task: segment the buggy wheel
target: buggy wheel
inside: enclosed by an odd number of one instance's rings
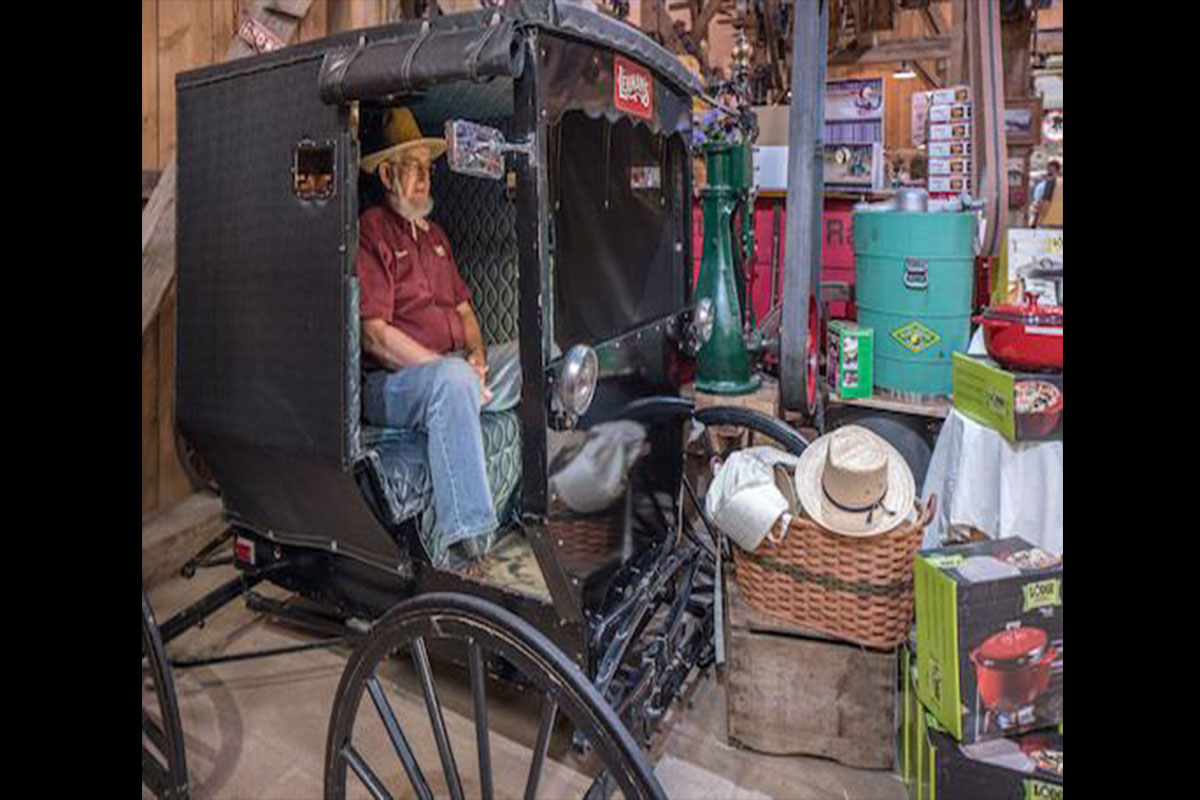
[[[142,595],[142,646],[143,694],[142,717],[142,783],[158,798],[182,799],[188,797],[186,758],[178,707],[171,672],[153,612],[144,591]],[[151,680],[153,695],[158,708],[147,708],[146,677]]]
[[[808,441],[793,428],[782,421],[751,409],[732,406],[714,406],[696,410],[695,419],[706,426],[720,426],[728,428],[740,429],[745,434],[735,438],[751,446],[764,443],[773,444],[794,455],[801,455],[808,445]]]
[[[392,608],[353,652],[339,686],[330,723],[325,762],[325,797],[340,800],[346,796],[348,767],[375,798],[389,798],[388,780],[421,799],[435,796],[426,768],[438,769],[451,797],[477,796],[491,799],[498,789],[491,756],[493,736],[489,735],[488,667],[498,668],[540,694],[540,722],[527,773],[518,777],[526,798],[535,797],[542,780],[556,719],[561,712],[590,745],[597,762],[595,780],[582,779],[580,795],[604,796],[613,784],[628,798],[661,798],[665,796],[639,748],[614,711],[578,668],[540,632],[514,614],[480,598],[457,594],[434,593],[420,596]],[[427,654],[430,645],[469,665],[471,707],[474,719],[474,747],[479,783],[465,792],[458,764],[469,763],[456,759]],[[378,674],[379,667],[401,648],[411,652],[424,700],[423,710],[398,715]],[[438,757],[427,756],[424,770],[412,741],[428,724]],[[361,714],[365,692],[374,708]],[[503,778],[514,774],[507,768]]]

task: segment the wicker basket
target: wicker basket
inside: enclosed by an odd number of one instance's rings
[[[840,535],[827,530],[806,519],[793,519],[783,543],[773,544],[766,540],[751,554],[734,546],[737,584],[744,600],[755,608],[815,631],[870,647],[891,648],[901,643],[907,635],[913,614],[913,560],[937,505],[934,496],[923,507],[917,502],[917,520],[881,535],[859,538]]]
[[[560,500],[551,500],[549,511],[550,525],[555,536],[558,555],[565,568],[573,572],[588,571],[622,551],[624,507],[621,503],[601,513],[585,514],[570,511]]]

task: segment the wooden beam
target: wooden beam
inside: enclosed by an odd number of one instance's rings
[[[939,37],[943,35],[941,28],[936,19],[933,12],[927,5],[920,9],[922,17],[930,29],[933,35]]]
[[[693,40],[697,42],[707,38],[709,24],[720,8],[722,4],[722,0],[707,0],[696,19],[691,30]]]
[[[840,51],[829,60],[831,65],[841,65],[860,64],[942,59],[951,57],[951,37],[931,37],[885,41],[867,49]]]
[[[1034,96],[1031,55],[1035,27],[1033,15],[1026,15],[1016,20],[1003,22],[1001,26],[1001,41],[1004,71],[1004,80],[1005,96],[1009,98],[1029,98]]]
[[[930,84],[937,89],[942,88],[942,82],[936,75],[932,73],[922,64],[918,61],[910,62],[915,70]]]
[[[143,202],[148,202],[160,178],[161,172],[157,170],[150,170],[142,169],[142,198]]]
[[[224,509],[220,499],[207,493],[197,493],[161,512],[145,517],[142,524],[142,587],[150,588],[177,574],[180,568],[224,529]]]
[[[665,0],[653,0],[653,11],[655,15],[655,29],[668,49],[674,54],[686,51],[674,28],[674,22],[666,7]]]
[[[299,31],[303,18],[294,16],[290,12],[284,12],[273,7],[282,0],[246,0],[243,8],[245,12],[263,25],[287,45],[297,43]],[[238,34],[235,29],[235,34],[225,55],[225,60],[229,61],[257,54],[256,50]],[[303,7],[306,14],[312,4],[312,0],[305,0]],[[293,10],[299,10],[299,5],[293,4],[286,6]]]
[[[175,273],[175,209],[176,163],[172,153],[167,167],[163,172],[146,208],[142,212],[142,332],[144,333],[157,311],[160,303]]]

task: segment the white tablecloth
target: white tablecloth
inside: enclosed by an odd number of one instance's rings
[[[1018,536],[1056,554],[1063,553],[1063,442],[1010,443],[999,433],[952,410],[945,422],[933,453],[923,489],[924,499],[935,493],[938,497],[938,510],[925,535],[923,547],[938,547],[950,525],[970,525],[995,538]]]

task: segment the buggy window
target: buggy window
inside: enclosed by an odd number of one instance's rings
[[[336,183],[334,173],[335,157],[335,146],[333,142],[318,143],[310,141],[302,141],[295,147],[293,165],[293,190],[295,195],[302,200],[324,200],[334,196]]]
[[[683,168],[687,157],[681,137],[656,134],[646,127],[623,118],[614,123],[576,111],[566,113],[551,130],[549,155],[556,237],[554,283],[556,341],[562,349],[579,342],[599,342],[677,310],[685,298],[680,199],[684,197]]]

